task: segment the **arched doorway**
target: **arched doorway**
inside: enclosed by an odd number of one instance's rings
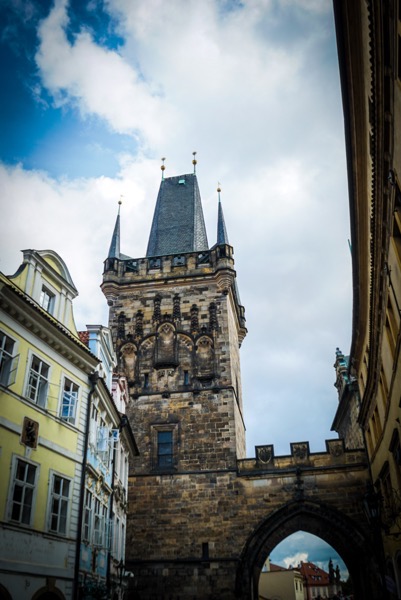
[[[258,585],[260,573],[266,558],[280,542],[293,533],[300,530],[306,531],[319,537],[332,546],[345,562],[354,583],[355,600],[362,600],[381,597],[378,587],[378,574],[370,539],[359,526],[346,516],[322,503],[307,501],[295,501],[287,504],[267,517],[254,531],[244,547],[237,572],[236,591],[238,597],[256,600],[258,596]]]
[[[0,600],[12,600],[12,597],[4,586],[0,584]]]
[[[63,595],[61,591],[54,587],[50,588],[48,587],[44,587],[39,590],[33,595],[32,600],[65,600],[65,596]]]

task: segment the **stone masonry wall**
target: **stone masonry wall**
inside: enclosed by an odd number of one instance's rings
[[[236,575],[242,551],[262,523],[284,505],[296,499],[323,504],[357,522],[363,521],[362,510],[362,499],[367,473],[362,452],[347,452],[336,458],[329,452],[309,456],[302,463],[294,456],[274,458],[269,468],[253,458],[238,462],[238,470],[139,476],[131,477],[129,490],[130,516],[126,561],[136,574],[142,598],[198,598],[204,600],[208,598],[235,598]],[[283,540],[289,532],[283,533]]]

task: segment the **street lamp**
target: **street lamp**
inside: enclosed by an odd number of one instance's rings
[[[363,503],[366,516],[368,521],[370,525],[380,528],[381,524],[381,496],[374,489],[373,485],[371,483],[367,485],[367,490],[363,498]]]
[[[119,582],[121,588],[122,586],[122,582],[123,576],[125,572],[125,563],[124,565],[122,558],[117,565],[116,568],[117,573],[119,577]]]
[[[363,498],[363,503],[364,509],[368,522],[371,527],[374,536],[375,548],[378,564],[382,588],[382,596],[383,600],[388,598],[386,583],[386,575],[385,560],[383,544],[383,540],[381,534],[382,523],[381,518],[381,494],[376,492],[371,482],[367,484],[366,492]]]
[[[134,577],[134,573],[130,571],[126,571],[126,566],[122,560],[122,558],[116,566],[116,569],[119,580],[120,594],[122,599],[124,595],[124,591],[128,586],[132,587],[132,581]]]

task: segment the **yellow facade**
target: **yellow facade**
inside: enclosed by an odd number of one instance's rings
[[[72,300],[77,294],[64,262],[52,251],[24,251],[24,262],[14,277],[0,277],[1,336],[0,390],[1,402],[0,425],[0,469],[3,475],[0,490],[0,581],[12,598],[30,598],[39,593],[48,591],[49,581],[61,598],[72,598],[83,456],[85,423],[90,386],[88,378],[99,362],[79,340],[73,317]]]

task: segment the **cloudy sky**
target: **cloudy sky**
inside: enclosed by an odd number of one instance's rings
[[[74,306],[78,329],[89,323],[107,323],[107,308],[99,286],[117,212],[117,203],[122,194],[122,252],[133,257],[144,257],[161,174],[160,157],[166,156],[166,177],[191,172],[192,151],[197,151],[197,170],[210,246],[216,242],[217,184],[219,180],[229,240],[234,247],[239,288],[246,311],[248,334],[242,346],[242,372],[248,456],[254,456],[254,446],[273,442],[276,454],[289,454],[291,442],[309,440],[312,452],[325,450],[324,439],[336,437],[330,430],[337,404],[333,366],[336,346],[349,351],[352,308],[348,205],[341,102],[332,9],[330,0],[54,0],[0,0],[2,29],[0,50],[3,72],[0,102],[1,134],[0,139],[1,271],[12,275],[22,260],[22,248],[53,249],[65,260],[80,294]]]

